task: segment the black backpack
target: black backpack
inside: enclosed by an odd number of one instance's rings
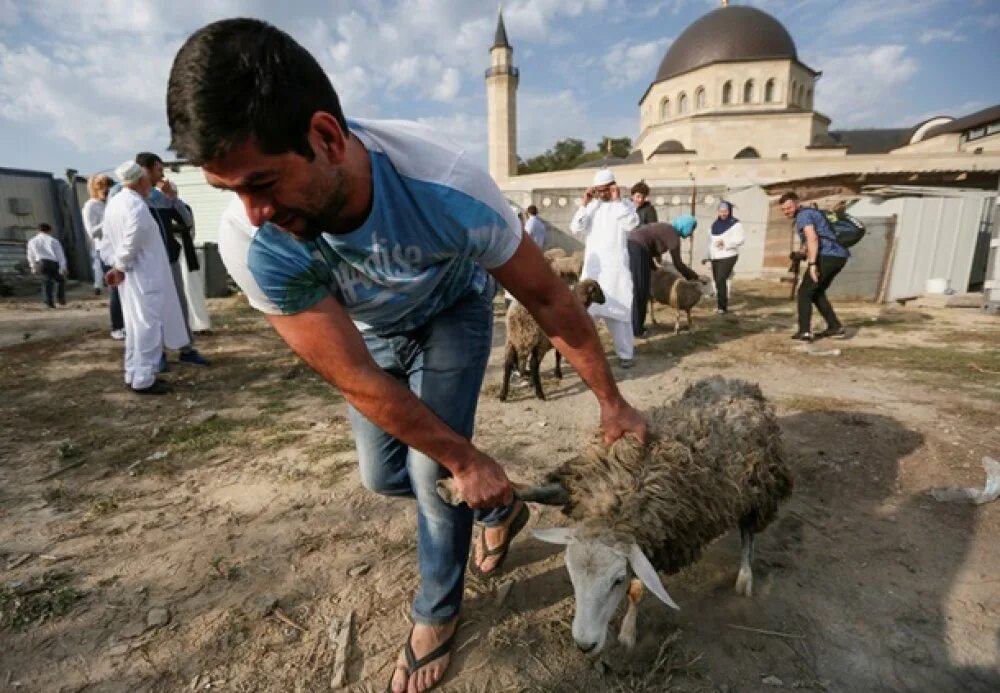
[[[820,210],[826,217],[837,239],[837,241],[842,247],[847,248],[855,245],[865,236],[866,230],[865,225],[858,219],[848,214],[842,210]]]

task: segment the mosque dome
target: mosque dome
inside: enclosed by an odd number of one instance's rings
[[[670,47],[661,62],[654,82],[659,82],[714,63],[774,59],[788,59],[797,60],[797,50],[792,38],[783,25],[772,16],[756,8],[739,5],[719,8],[704,15],[689,26]]]

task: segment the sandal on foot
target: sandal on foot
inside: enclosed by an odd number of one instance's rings
[[[457,622],[451,635],[433,651],[421,658],[417,658],[413,649],[411,641],[413,632],[413,628],[409,631],[404,648],[404,653],[407,663],[405,668],[395,665],[386,688],[386,693],[392,693],[392,681],[398,670],[404,669],[407,679],[423,667],[451,653],[458,630]],[[433,684],[429,688],[435,688],[441,679]]]
[[[530,511],[526,503],[522,503],[521,507],[508,526],[508,532],[503,542],[497,547],[490,549],[486,542],[486,534],[485,529],[480,533],[481,552],[482,550],[481,560],[493,557],[498,557],[496,564],[489,572],[482,571],[477,564],[474,557],[470,568],[475,575],[480,578],[488,578],[498,573],[504,564],[511,542],[525,526],[530,518]]]

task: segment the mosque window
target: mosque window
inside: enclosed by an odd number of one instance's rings
[[[727,105],[732,102],[732,81],[728,81],[723,85],[722,94],[722,104]]]
[[[739,159],[756,159],[761,157],[755,148],[749,146],[744,148],[737,153],[734,158]]]
[[[764,101],[769,103],[775,101],[775,80],[772,78],[767,81],[765,85],[764,97]]]
[[[797,98],[796,100],[799,105],[805,105],[804,99],[804,95],[805,89],[803,85],[799,85],[798,89]]]
[[[699,110],[706,108],[706,93],[704,87],[698,87],[695,94],[695,108]]]
[[[685,93],[682,92],[678,98],[678,114],[683,114],[687,112],[688,108],[688,99]]]
[[[665,98],[661,101],[660,108],[660,120],[666,120],[670,115],[670,102],[669,98]]]
[[[751,79],[746,81],[744,85],[743,92],[743,99],[744,103],[751,103],[754,101],[755,93],[755,88],[754,81]]]
[[[813,93],[812,89],[808,89],[806,93],[804,105],[805,106],[811,109],[812,105]]]
[[[797,92],[797,83],[794,81],[792,81],[789,90],[788,99],[791,104],[795,104],[796,100]]]

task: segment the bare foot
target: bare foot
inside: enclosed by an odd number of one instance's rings
[[[485,534],[486,546],[489,551],[500,546],[506,541],[510,525],[521,509],[523,502],[517,501],[509,515],[502,524],[495,527],[486,527],[482,530]],[[480,572],[486,575],[490,574],[496,567],[502,556],[498,555],[483,557],[482,541],[475,541],[474,548],[476,565]]]
[[[450,662],[450,654],[446,654],[420,668],[408,677],[406,672],[407,662],[404,649],[399,655],[391,683],[391,690],[395,693],[417,693],[428,690],[436,684],[444,675]],[[458,617],[449,623],[439,626],[416,624],[410,636],[410,643],[414,654],[418,660],[434,651],[452,635],[456,628]]]

